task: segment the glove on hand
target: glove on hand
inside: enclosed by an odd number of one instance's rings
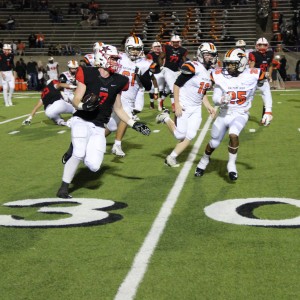
[[[270,125],[271,121],[272,121],[273,117],[271,112],[266,112],[263,116],[261,122],[264,126],[266,126]]]
[[[30,125],[31,124],[32,116],[29,116],[27,119],[22,122],[22,125]]]
[[[139,122],[135,122],[132,127],[135,130],[143,134],[144,135],[145,135],[149,136],[151,132],[150,128],[144,124]]]

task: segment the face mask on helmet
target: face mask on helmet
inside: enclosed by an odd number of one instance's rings
[[[75,75],[77,70],[79,66],[77,61],[75,60],[70,60],[67,65],[69,69],[69,72],[73,75]]]
[[[267,50],[269,46],[269,44],[266,38],[259,38],[256,43],[256,50],[262,53],[265,53]]]
[[[175,36],[172,36],[170,41],[171,45],[175,48],[177,48],[181,46],[181,38],[177,35],[173,35]]]
[[[153,48],[151,48],[153,52],[158,53],[159,53],[163,50],[162,49],[160,42],[153,42],[152,47]]]
[[[228,75],[236,77],[237,76],[245,70],[248,61],[245,52],[241,49],[232,49],[228,51],[227,51],[224,57],[223,62],[223,67],[222,71],[224,75]]]
[[[100,67],[106,69],[109,73],[113,73],[117,71],[119,67],[119,65],[118,61],[120,58],[117,48],[111,45],[105,45],[98,51],[100,52],[95,53],[95,66]]]
[[[143,48],[144,47],[143,43],[140,38],[135,36],[130,36],[132,37],[128,37],[125,43],[125,51],[128,56],[131,60],[135,60],[143,56]]]
[[[210,43],[203,43],[198,47],[197,54],[197,58],[200,63],[201,63],[208,69],[215,66],[217,62],[218,58],[218,53],[216,48],[214,44]]]

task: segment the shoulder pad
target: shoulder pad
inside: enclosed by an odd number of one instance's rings
[[[190,75],[195,74],[195,69],[194,65],[190,62],[188,62],[184,63],[181,67],[181,72],[184,74],[188,74]]]

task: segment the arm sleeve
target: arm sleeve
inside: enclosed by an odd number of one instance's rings
[[[148,70],[142,75],[137,75],[141,83],[145,89],[145,90],[149,91],[150,90],[152,86],[152,82],[151,77],[150,70]]]
[[[193,74],[185,74],[181,73],[176,80],[175,83],[178,87],[181,87],[189,80],[195,75]]]

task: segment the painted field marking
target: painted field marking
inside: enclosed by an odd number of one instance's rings
[[[13,131],[11,132],[7,133],[11,135],[19,133],[21,131]]]
[[[249,129],[249,132],[253,133],[256,132],[256,129]]]
[[[62,130],[57,132],[58,134],[62,134],[66,132],[66,130]]]
[[[140,249],[135,257],[132,265],[127,275],[120,286],[114,300],[133,300],[139,286],[147,270],[149,262],[154,251],[165,228],[167,222],[177,201],[195,159],[201,145],[207,133],[212,121],[212,117],[209,117],[204,126],[194,145],[171,190],[162,206],[147,235]]]
[[[14,121],[20,119],[28,117],[30,114],[26,114],[26,115],[21,116],[10,119],[0,122],[0,125]],[[45,111],[38,111],[40,112],[36,112],[36,114],[42,113]]]

